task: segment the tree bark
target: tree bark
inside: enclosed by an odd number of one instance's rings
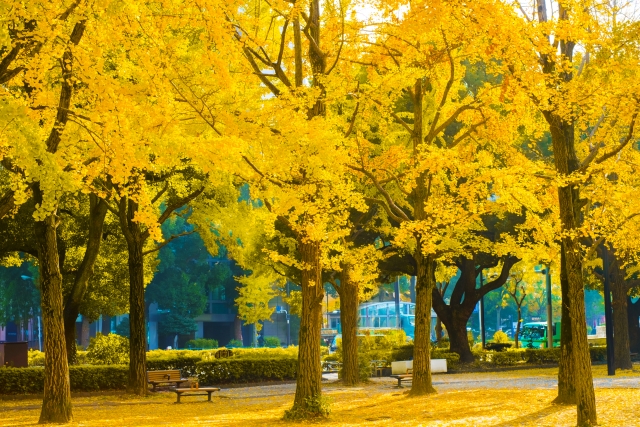
[[[611,273],[611,285],[614,331],[614,369],[632,369],[632,363],[630,355],[630,343],[629,338],[627,297],[629,287],[625,279],[625,273],[621,267],[620,261],[616,256],[614,251],[609,251],[609,259],[613,261],[609,270]]]
[[[561,342],[560,346],[561,350],[561,356],[559,361],[558,382],[558,396],[554,399],[554,403],[571,405],[576,403],[576,391],[572,376],[573,368],[573,364],[572,351],[573,347],[571,322],[569,320],[571,302],[568,295],[568,284],[565,253],[564,248],[561,251],[561,270],[560,274],[561,288]]]
[[[130,285],[129,301],[130,309],[129,315],[130,333],[130,356],[128,392],[141,396],[147,394],[146,373],[146,332],[144,290],[144,266],[143,247],[145,239],[139,223],[133,220],[138,209],[138,204],[131,199],[121,198],[119,205],[119,218],[128,249],[128,262]]]
[[[437,317],[435,328],[436,338],[437,342],[439,343],[443,340],[444,336],[443,330],[444,331],[440,317]]]
[[[88,236],[85,253],[83,259],[75,276],[73,287],[66,299],[63,314],[64,314],[65,334],[67,357],[70,364],[77,364],[76,345],[76,320],[79,314],[81,304],[87,291],[90,279],[93,275],[95,263],[99,254],[103,231],[104,222],[108,209],[107,202],[90,193],[89,225]]]
[[[579,239],[575,234],[580,222],[580,212],[577,188],[567,187],[558,187],[558,196],[562,229],[566,234],[562,239],[566,270],[567,300],[571,302],[569,306],[569,316],[571,324],[573,345],[571,354],[574,363],[570,378],[574,383],[576,391],[577,415],[578,426],[597,424],[597,419],[589,348],[587,338],[582,260]],[[553,113],[544,112],[545,117],[548,121],[552,139],[556,171],[565,176],[578,169],[578,165],[574,144],[574,125]]]
[[[454,312],[450,317],[450,321],[446,321],[443,317],[443,322],[447,329],[449,335],[450,351],[459,354],[461,363],[472,363],[474,358],[469,345],[467,330],[467,324],[469,316],[462,312]]]
[[[358,355],[357,330],[359,299],[359,294],[358,283],[351,280],[350,273],[350,266],[343,264],[340,276],[339,297],[340,295],[340,313],[342,333],[342,350],[343,354],[342,375],[342,380],[345,385],[356,385],[359,381],[359,372]]]
[[[435,287],[432,292],[433,308],[446,327],[450,342],[450,350],[460,355],[460,361],[464,363],[470,363],[474,361],[467,337],[467,323],[481,297],[492,291],[497,289],[504,285],[509,276],[510,268],[520,259],[513,257],[507,257],[504,261],[500,275],[494,280],[483,285],[482,288],[476,289],[476,280],[481,268],[488,266],[478,266],[473,258],[460,257],[456,262],[461,274],[454,286],[449,304],[445,303],[439,292]]]
[[[304,237],[298,236],[298,248],[303,264],[301,285],[302,289],[302,312],[300,317],[299,348],[297,371],[296,391],[293,406],[291,410],[292,415],[301,413],[305,416],[322,415],[314,412],[319,408],[309,405],[311,401],[320,399],[322,394],[321,381],[320,346],[322,318],[322,302],[324,295],[321,276],[322,270],[320,256],[320,242],[309,241]]]
[[[240,318],[236,315],[234,319],[234,339],[238,341],[243,342],[242,329],[242,323]]]
[[[60,271],[56,229],[57,225],[57,219],[55,211],[40,221],[35,221],[34,228],[37,245],[40,276],[41,306],[44,335],[45,368],[44,373],[44,396],[39,423],[67,423],[73,420],[72,413],[69,372],[66,349],[65,350],[62,291],[62,275]],[[37,204],[42,202],[42,192],[37,184],[34,193]]]
[[[418,396],[437,392],[432,384],[432,378],[430,366],[431,355],[430,357],[431,343],[430,335],[431,329],[431,318],[432,294],[435,288],[435,268],[436,264],[433,256],[423,257],[420,252],[414,255],[417,267],[416,282],[415,332],[414,347],[413,372],[412,388],[409,394],[412,396]]]

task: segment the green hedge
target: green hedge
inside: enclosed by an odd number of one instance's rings
[[[537,365],[544,364],[555,364],[559,362],[561,356],[561,352],[560,348],[555,348],[551,349],[526,349],[512,350],[504,352],[479,352],[473,355],[479,357],[480,362],[489,362],[497,366],[506,366],[520,364],[533,364]],[[606,361],[606,347],[590,347],[591,362],[602,362]]]
[[[257,382],[262,381],[296,379],[297,358],[289,357],[281,357],[270,359],[265,359],[233,358],[229,358],[198,362],[196,371],[200,382],[205,385],[211,385],[229,383]]]
[[[75,392],[97,391],[108,390],[125,390],[128,382],[128,366],[116,365],[101,365],[99,366],[70,366],[70,376],[71,390]],[[42,393],[44,385],[44,368],[35,367],[33,368],[8,368],[0,369],[0,394],[11,394]]]
[[[500,366],[507,366],[519,364],[554,364],[559,362],[561,352],[560,348],[554,348],[552,349],[517,349],[499,352],[476,350],[472,351],[476,363]],[[431,358],[447,359],[448,369],[456,369],[459,364],[459,356],[455,353],[450,352],[435,348],[431,354]],[[413,360],[413,344],[407,344],[391,352],[390,360]],[[606,361],[606,347],[590,347],[591,360],[594,362],[602,362]]]
[[[147,358],[147,370],[169,370],[176,369],[180,370],[183,376],[188,377],[196,376],[196,369],[197,363],[202,361],[202,356],[198,355],[168,355],[164,357]]]

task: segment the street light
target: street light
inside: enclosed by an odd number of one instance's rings
[[[286,314],[287,328],[287,346],[290,346],[290,317],[288,311],[283,309],[282,306],[276,306],[276,313],[281,314],[283,313]]]

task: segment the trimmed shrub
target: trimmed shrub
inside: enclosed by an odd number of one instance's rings
[[[496,331],[493,336],[493,342],[496,343],[507,343],[509,342],[509,338],[505,332],[501,331]]]
[[[279,347],[277,348],[251,348],[233,349],[233,358],[236,359],[242,358],[261,359],[268,359],[282,357],[289,357],[298,358],[298,347],[294,346],[286,348]]]
[[[391,357],[391,361],[395,361],[412,360],[413,356],[414,344],[405,344],[392,352]]]
[[[259,382],[262,381],[296,379],[297,358],[289,357],[275,357],[270,359],[246,358],[242,358],[230,357],[232,358],[217,359],[199,362],[196,365],[196,372],[201,384],[206,385],[213,385],[227,383]]]
[[[492,356],[491,360],[495,365],[500,366],[506,366],[519,364],[527,362],[526,356],[526,352],[522,350],[515,350],[513,351],[506,351],[492,352]]]
[[[87,361],[92,364],[102,365],[129,364],[129,340],[125,337],[115,334],[104,335],[100,333],[96,333],[98,334],[90,339],[90,343],[87,349]]]
[[[243,342],[239,340],[233,339],[229,341],[229,343],[225,346],[228,348],[240,348],[244,346]]]
[[[607,347],[605,346],[601,346],[599,347],[590,347],[590,351],[591,359],[594,362],[605,362],[607,359]]]
[[[561,356],[561,352],[560,348],[554,348],[550,349],[544,348],[546,349],[524,349],[524,356],[528,364],[537,364],[558,363]]]
[[[218,348],[218,341],[214,339],[198,338],[199,339],[189,340],[186,344],[189,349],[214,349]]]
[[[30,349],[28,352],[28,366],[31,367],[40,366],[44,366],[44,352],[37,350]]]
[[[126,389],[128,381],[128,367],[119,365],[100,366],[69,366],[71,390],[75,392],[84,391],[119,390]],[[11,394],[42,393],[44,386],[44,369],[39,367],[31,368],[10,368],[0,369],[0,394]]]
[[[196,364],[202,360],[202,356],[197,354],[195,355],[167,355],[164,357],[147,358],[147,370],[171,370],[176,369],[180,370],[183,376],[187,377],[196,376]]]
[[[263,338],[263,343],[264,347],[268,347],[273,348],[280,347],[281,343],[280,339],[278,337],[268,336]]]

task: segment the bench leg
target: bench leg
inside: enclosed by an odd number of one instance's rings
[[[208,393],[208,401],[211,402],[211,397],[212,393],[210,390]]]
[[[180,402],[181,394],[179,393],[177,393],[177,399],[176,403],[178,403],[178,404],[182,402]]]
[[[402,380],[403,379],[398,378],[398,388],[403,388],[401,384]]]

